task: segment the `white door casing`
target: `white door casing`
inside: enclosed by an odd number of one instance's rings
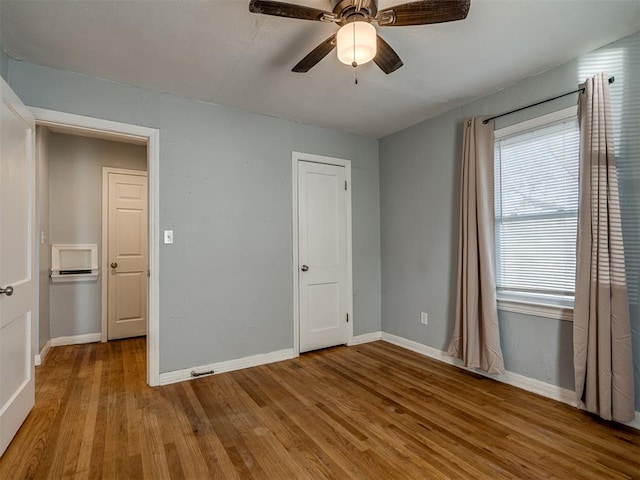
[[[99,138],[143,144],[147,144],[147,166],[149,195],[148,200],[148,230],[149,240],[148,245],[149,267],[148,288],[147,382],[152,387],[160,384],[159,359],[159,282],[160,273],[159,242],[160,235],[158,206],[160,196],[159,179],[160,137],[160,131],[157,129],[68,113],[32,107],[28,110],[34,115],[39,125],[66,129],[71,132]],[[107,341],[106,296],[106,289],[103,283],[102,341]],[[106,270],[103,249],[102,272]]]
[[[32,335],[36,304],[35,285],[37,263],[35,245],[35,122],[33,117],[4,80],[0,79],[2,96],[0,120],[0,286],[6,290],[0,297],[0,456],[4,453],[34,404],[35,399],[33,341]]]
[[[107,244],[102,247],[107,249],[108,268],[107,273],[107,296],[108,340],[146,335],[147,331],[147,272],[148,266],[147,243],[147,179],[146,172],[131,170],[127,171],[104,168],[104,174],[107,178],[106,184],[107,188]]]
[[[297,273],[297,301],[299,324],[299,351],[303,352],[351,342],[352,334],[350,232],[350,191],[348,187],[348,162],[322,157],[304,155],[296,161],[297,183],[294,193],[297,197],[297,223],[297,258],[294,262]]]

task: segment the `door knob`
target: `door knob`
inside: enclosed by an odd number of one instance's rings
[[[5,288],[1,288],[0,286],[0,294],[4,294],[8,296],[10,296],[12,295],[14,290],[12,286],[8,286]]]
[[[110,266],[112,267],[110,268],[115,268],[113,269],[117,268],[118,265],[117,262],[112,262]]]
[[[306,265],[302,265],[301,268],[302,271],[305,272],[309,270],[309,267]]]

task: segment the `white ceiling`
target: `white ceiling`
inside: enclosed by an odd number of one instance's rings
[[[354,85],[354,69],[339,62],[333,52],[307,74],[291,73],[291,68],[312,49],[338,29],[332,24],[250,14],[247,0],[40,0],[0,0],[0,39],[7,53],[13,58],[260,113],[372,137],[379,138],[487,94],[640,30],[640,0],[472,0],[467,20],[439,25],[377,28],[404,61],[404,67],[387,76],[372,63],[358,67],[359,85]],[[290,1],[329,10],[331,0]],[[400,0],[378,0],[381,8],[404,2]]]

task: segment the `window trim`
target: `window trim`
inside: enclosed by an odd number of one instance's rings
[[[577,105],[573,106],[531,119],[501,128],[494,131],[494,135],[495,141],[512,135],[524,133],[544,126],[549,126],[555,123],[563,122],[572,118],[577,117]]]
[[[497,310],[523,314],[572,322],[573,320],[573,307],[547,304],[535,302],[529,302],[522,300],[515,300],[511,299],[497,298]]]
[[[573,306],[557,305],[531,300],[531,301],[502,297],[496,291],[497,299],[497,310],[573,322]],[[517,123],[494,131],[494,141],[496,141],[516,134],[520,134],[540,128],[563,122],[577,117],[577,104],[554,112],[536,117],[532,119]]]

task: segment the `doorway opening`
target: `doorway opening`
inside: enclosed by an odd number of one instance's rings
[[[36,364],[50,346],[146,335],[147,357],[147,382],[151,387],[159,384],[158,283],[158,200],[159,130],[41,109],[31,108],[39,129],[37,151],[41,153],[43,135],[55,140],[57,158],[64,156],[63,167],[55,166],[55,193],[50,194],[52,218],[48,217],[41,201],[36,215],[39,231],[41,278],[37,296],[40,309],[64,307],[65,301],[81,311],[85,308],[93,309],[91,332],[60,339],[59,332],[42,332],[52,340],[42,350],[42,341],[36,341]],[[97,245],[98,281],[81,282],[67,281],[66,288],[51,294],[52,305],[46,305],[42,274],[50,265],[49,251],[53,242],[65,245]],[[118,313],[114,328],[120,328],[119,333],[109,333],[109,307]],[[61,237],[65,222],[72,225],[70,237]],[[110,237],[109,218],[121,226]],[[35,322],[34,328],[37,340],[43,328]],[[53,205],[60,197],[67,207]],[[69,302],[64,295],[72,295],[74,302]],[[110,216],[109,202],[115,206]],[[50,221],[51,231],[43,228]],[[77,190],[84,190],[86,194],[83,198]],[[101,191],[106,181],[106,192]],[[92,160],[87,159],[98,151]],[[50,287],[63,285],[51,283]],[[40,183],[45,181],[40,174]]]

